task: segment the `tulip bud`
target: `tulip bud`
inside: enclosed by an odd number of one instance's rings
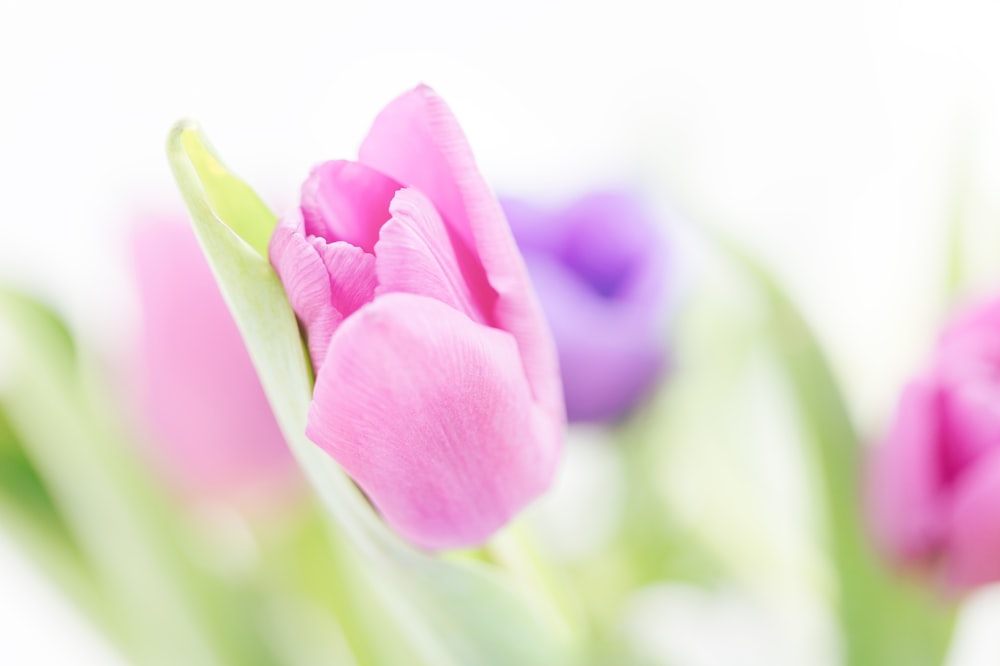
[[[377,117],[356,162],[334,161],[316,167],[302,189],[301,205],[278,224],[270,243],[270,256],[305,332],[317,379],[305,434],[327,451],[363,489],[390,525],[415,544],[436,550],[480,544],[549,486],[561,447],[564,414],[554,347],[501,208],[477,170],[467,142],[446,104],[432,90],[421,86],[394,101]]]
[[[950,587],[965,588],[1000,580],[1000,299],[966,312],[951,323],[944,332],[927,368],[907,386],[900,400],[895,420],[883,445],[876,453],[872,474],[873,523],[879,539],[892,558],[906,565],[936,569]]]

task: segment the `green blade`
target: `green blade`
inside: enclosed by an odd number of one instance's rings
[[[135,449],[122,439],[102,406],[102,386],[91,382],[66,350],[64,330],[52,325],[25,301],[0,290],[0,331],[10,355],[0,359],[0,414],[23,455],[22,467],[29,465],[33,477],[20,478],[36,490],[44,488],[48,499],[34,510],[37,517],[54,514],[65,533],[62,542],[73,549],[62,553],[61,562],[73,562],[72,553],[82,560],[79,588],[97,602],[85,607],[137,664],[181,663],[196,665],[277,663],[258,641],[247,615],[227,583],[206,574],[191,558],[192,539],[157,491],[157,484],[131,455]]]
[[[824,496],[830,553],[837,571],[838,609],[843,633],[845,663],[851,666],[867,666],[871,664],[911,664],[915,666],[940,666],[950,641],[955,609],[952,603],[935,595],[933,590],[901,577],[887,566],[875,551],[866,528],[863,479],[866,460],[864,447],[851,419],[847,403],[819,341],[807,321],[773,276],[756,260],[733,245],[720,240],[720,244],[759,293],[769,309],[769,340],[792,388],[806,441],[812,445],[812,455],[820,472],[818,480]]]

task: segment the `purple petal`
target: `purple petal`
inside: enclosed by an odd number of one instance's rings
[[[516,200],[503,201],[514,233],[525,256],[533,282],[557,343],[568,417],[573,421],[604,421],[622,417],[653,388],[666,364],[665,309],[668,294],[666,242],[638,198],[623,192],[597,192],[581,198],[564,208],[546,211]]]
[[[636,301],[641,307],[659,310],[663,307],[667,285],[666,274],[668,260],[665,243],[649,214],[637,198],[620,192],[593,193],[581,198],[557,215],[554,224],[565,229],[563,243],[558,253],[561,259],[578,273],[596,292],[609,299]]]
[[[392,292],[379,297],[347,319],[332,340],[324,366],[319,370],[307,428],[308,437],[328,451],[363,489],[395,530],[418,545],[436,550],[479,544],[549,485],[561,444],[559,423],[536,407],[523,374],[516,342],[509,334],[471,321],[467,316],[433,298]]]
[[[621,418],[655,387],[666,363],[658,309],[639,307],[632,303],[601,298],[575,272],[551,256],[526,254],[531,275],[549,321],[558,351],[568,418],[572,421],[606,421]]]

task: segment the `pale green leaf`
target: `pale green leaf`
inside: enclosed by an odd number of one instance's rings
[[[936,666],[941,663],[949,643],[955,610],[952,603],[936,595],[929,585],[921,586],[891,570],[887,563],[876,553],[866,525],[864,476],[866,459],[863,444],[853,424],[845,398],[820,343],[804,316],[766,268],[738,247],[720,240],[720,244],[768,307],[768,341],[776,355],[793,390],[803,432],[820,473],[817,482],[823,494],[830,552],[837,573],[837,602],[843,632],[845,663],[851,666],[867,666],[871,664],[911,664],[915,666]]]
[[[0,290],[0,413],[23,458],[21,468],[30,468],[36,492],[45,490],[44,504],[36,501],[35,515],[53,521],[51,545],[59,549],[50,559],[65,567],[55,573],[73,595],[136,664],[185,663],[193,666],[227,664],[267,666],[278,662],[254,630],[253,610],[240,590],[205,573],[190,557],[191,536],[160,494],[147,469],[134,458],[135,447],[124,441],[102,406],[103,387],[91,382],[73,357],[66,331],[53,316],[24,299]]]

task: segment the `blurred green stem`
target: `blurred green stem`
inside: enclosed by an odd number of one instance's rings
[[[830,553],[835,566],[837,603],[843,637],[845,663],[849,666],[877,666],[893,664],[912,666],[940,666],[947,651],[954,617],[954,606],[935,595],[933,590],[907,581],[888,569],[874,551],[867,533],[864,508],[864,450],[832,371],[817,340],[806,321],[770,274],[758,263],[738,249],[722,243],[745,274],[757,286],[769,312],[773,348],[788,376],[807,440],[812,444],[824,501]]]
[[[99,384],[80,370],[80,363],[59,358],[53,352],[60,347],[60,334],[25,300],[0,292],[0,322],[10,355],[5,358],[5,383],[0,389],[0,406],[32,466],[36,470],[69,534],[93,572],[102,603],[108,604],[116,636],[123,637],[124,647],[134,660],[146,664],[274,664],[253,630],[237,619],[247,616],[234,589],[202,571],[192,559],[195,543],[156,491],[157,486],[130,454],[110,421]]]

